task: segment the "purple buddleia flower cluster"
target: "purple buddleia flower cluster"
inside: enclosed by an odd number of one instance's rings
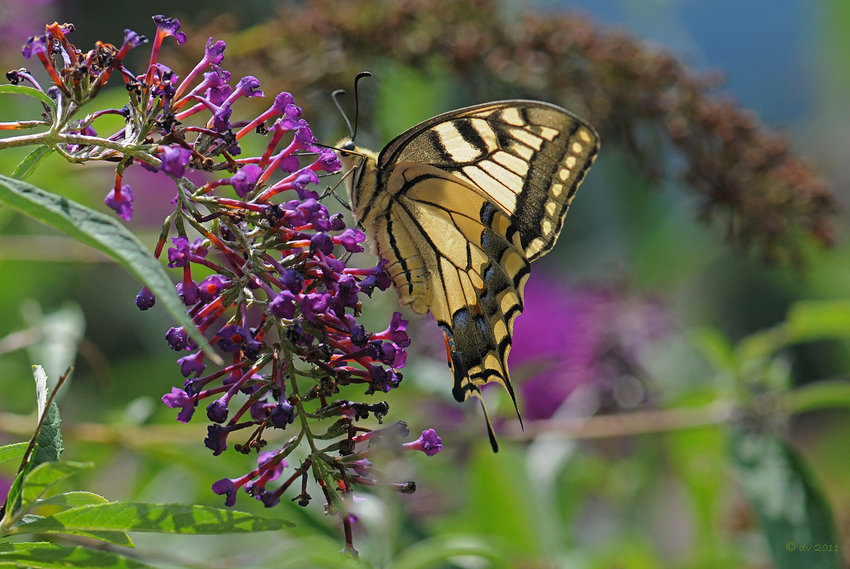
[[[302,481],[298,504],[308,504],[307,479],[310,472],[322,488],[328,512],[339,512],[346,530],[346,549],[352,552],[350,519],[345,509],[354,485],[388,485],[408,494],[416,488],[412,482],[394,485],[377,478],[368,459],[376,445],[434,455],[442,448],[440,438],[429,428],[413,443],[400,442],[409,432],[403,421],[373,431],[358,423],[374,414],[380,423],[389,410],[386,402],[366,403],[337,398],[341,387],[360,383],[367,395],[386,393],[400,384],[410,341],[400,312],[393,315],[385,331],[369,332],[358,321],[364,299],[392,284],[382,263],[367,269],[346,266],[351,254],[363,251],[364,232],[347,226],[341,214],[331,214],[322,202],[330,193],[319,194],[320,177],[340,170],[336,152],[319,144],[289,92],[276,95],[267,109],[251,120],[236,120],[236,110],[241,99],[264,96],[257,78],[249,76],[236,80],[222,66],[226,44],[210,39],[200,62],[183,79],[157,59],[164,39],[172,37],[181,45],[186,39],[177,20],[156,15],[150,62],[143,74],[133,73],[122,64],[127,52],[149,40],[127,29],[121,47],[101,43],[85,54],[67,41],[73,25],[50,24],[43,35],[31,37],[23,48],[24,57],[40,61],[54,83],[46,92],[26,68],[7,74],[13,84],[27,83],[54,98],[56,108],[45,107],[44,120],[63,136],[55,146],[65,157],[76,162],[103,160],[117,162],[115,182],[104,203],[127,221],[133,214],[134,190],[122,179],[126,169],[136,163],[176,182],[175,210],[167,218],[155,250],[156,258],[166,249],[168,266],[183,273],[176,289],[196,327],[224,357],[224,364],[208,370],[209,359],[182,326],[169,329],[165,337],[169,346],[181,355],[177,361],[186,382],[163,397],[164,404],[179,410],[177,420],[188,423],[202,404],[210,424],[205,444],[217,456],[231,445],[239,452],[260,451],[257,468],[238,478],[218,480],[212,488],[232,506],[240,488],[271,507],[296,480]],[[95,97],[113,74],[122,78],[130,98],[126,107],[93,112],[81,120],[71,120],[78,109]],[[95,121],[106,114],[121,114],[126,126],[108,137],[98,136]],[[295,431],[280,449],[268,452],[263,434],[268,429]],[[240,142],[249,135],[265,138],[265,149],[259,156],[243,156]],[[157,299],[144,287],[135,298],[141,311],[153,307]],[[300,445],[310,446],[300,466],[289,465],[286,458]],[[186,178],[188,171],[206,172],[206,182],[198,186]],[[274,489],[266,487],[289,470],[291,474]],[[331,422],[318,433],[312,431],[320,421]]]

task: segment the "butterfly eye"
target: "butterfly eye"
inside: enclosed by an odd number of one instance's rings
[[[355,143],[351,140],[348,140],[342,145],[341,150],[349,152],[351,152],[355,151],[356,147]]]

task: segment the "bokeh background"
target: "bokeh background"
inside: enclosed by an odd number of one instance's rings
[[[167,51],[177,72],[189,70],[209,35],[228,41],[225,66],[258,76],[267,94],[290,90],[322,142],[332,144],[347,131],[328,94],[335,88],[348,88],[355,72],[368,68],[375,77],[362,83],[359,143],[377,148],[416,122],[466,104],[524,95],[568,105],[594,123],[594,103],[566,97],[551,85],[524,80],[535,61],[507,61],[517,69],[496,79],[480,72],[485,55],[473,51],[462,61],[429,39],[456,32],[466,10],[482,10],[479,26],[497,25],[509,31],[528,9],[549,16],[573,13],[584,31],[621,30],[647,53],[670,53],[698,73],[726,81],[705,96],[730,98],[762,128],[783,132],[840,207],[830,218],[838,238],[830,248],[810,230],[793,234],[794,255],[766,255],[758,240],[732,239],[728,216],[705,214],[712,202],[675,175],[687,159],[663,142],[643,145],[658,151],[638,157],[624,137],[603,138],[602,153],[573,204],[557,247],[534,266],[510,361],[527,429],[520,432],[510,399],[496,388],[485,391],[503,443],[499,455],[491,454],[479,409],[452,401],[442,341],[431,318],[410,316],[413,342],[402,389],[388,396],[392,419],[405,419],[414,432],[433,426],[443,438],[444,451],[434,457],[403,457],[382,464],[389,476],[415,478],[417,494],[365,493],[355,540],[365,567],[445,566],[588,567],[771,567],[776,561],[734,459],[730,439],[743,414],[795,388],[846,381],[850,364],[847,326],[749,361],[760,370],[752,383],[717,362],[756,334],[781,326],[797,301],[840,301],[850,297],[850,252],[842,235],[850,159],[850,10],[842,0],[705,0],[464,3],[463,11],[430,2],[320,2],[308,4],[252,0],[235,5],[221,1],[121,3],[0,0],[0,60],[8,70],[24,65],[18,47],[47,21],[74,22],[74,44],[85,50],[97,40],[120,43],[124,27],[151,35],[153,14],[178,17],[191,38],[188,46]],[[217,479],[242,474],[253,459],[231,451],[216,459],[203,447],[203,424],[178,425],[158,398],[183,381],[163,337],[171,322],[162,310],[140,313],[132,301],[140,285],[130,275],[89,249],[3,207],[0,220],[0,442],[23,440],[34,404],[29,365],[40,362],[54,378],[72,361],[77,369],[60,402],[66,429],[66,457],[98,463],[92,475],[75,483],[111,498],[219,504],[209,487]],[[268,512],[242,494],[237,508],[288,518],[299,526],[285,535],[137,540],[143,558],[163,566],[340,566],[341,531],[336,519],[286,502]],[[839,546],[850,538],[850,425],[841,397],[804,413],[766,412],[765,423],[803,457],[807,471],[830,505]],[[101,210],[112,180],[111,166],[70,166],[53,157],[29,181]],[[129,226],[152,246],[174,190],[131,169],[126,178],[136,191],[136,216]],[[385,18],[390,5],[417,23],[393,50],[355,51],[347,39]],[[25,117],[38,110],[7,96],[0,100],[0,121]],[[369,307],[378,323],[397,306],[389,293]],[[24,153],[0,152],[0,173],[9,174]],[[121,106],[121,86],[98,97],[100,107]],[[650,122],[635,132],[639,144],[657,133]],[[137,70],[147,56],[141,47],[127,65]],[[599,421],[600,417],[636,413],[632,421]],[[334,21],[345,33],[321,26]],[[417,49],[417,37],[433,49]]]

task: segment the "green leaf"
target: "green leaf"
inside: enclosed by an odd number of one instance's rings
[[[63,450],[63,443],[60,429],[61,421],[57,404],[53,401],[50,405],[46,413],[45,419],[38,434],[37,443],[32,459],[31,463],[33,467],[46,463],[55,463],[59,460]]]
[[[177,294],[174,286],[161,264],[131,232],[114,218],[90,209],[64,197],[45,191],[30,184],[4,176],[0,176],[0,200],[21,212],[105,253],[114,258],[147,286],[157,298],[211,359],[220,365],[222,361],[187,315],[185,306]]]
[[[787,329],[783,324],[775,327],[759,331],[742,338],[737,345],[737,350],[739,359],[742,363],[766,357],[784,347],[789,343],[789,339]]]
[[[25,481],[33,467],[43,462],[58,460],[62,450],[62,441],[59,427],[60,421],[58,407],[53,402],[45,413],[48,398],[47,377],[41,366],[33,366],[34,377],[36,384],[37,408],[39,415],[39,423],[31,441],[27,443],[20,468],[7,496],[3,518],[0,522],[3,526],[8,525],[22,508],[23,504]],[[29,508],[28,504],[24,511]]]
[[[490,536],[481,536],[456,534],[437,537],[418,542],[399,554],[390,567],[394,569],[426,569],[432,567],[444,567],[452,558],[461,556],[474,558],[470,565],[493,568],[514,566],[502,542]]]
[[[131,548],[135,548],[135,545],[127,534],[123,532],[105,531],[78,531],[76,532],[68,532],[74,535],[78,535],[88,537],[109,543],[115,545]]]
[[[540,548],[541,534],[535,522],[541,521],[531,495],[515,489],[527,487],[529,483],[522,459],[510,445],[503,445],[498,454],[493,452],[488,445],[481,444],[476,447],[471,457],[468,468],[471,478],[469,500],[470,519],[463,520],[467,531],[493,535],[502,538],[517,549],[529,553],[538,552]],[[511,511],[509,517],[503,514]]]
[[[78,531],[66,533],[83,536],[104,541],[108,543],[121,546],[134,548],[135,544],[132,542],[127,534],[122,532]],[[50,516],[43,516],[28,513],[22,516],[20,521],[13,527],[17,527],[48,518]]]
[[[75,531],[66,533],[83,536],[107,542],[116,545],[128,547],[135,547],[135,545],[126,533],[121,532],[91,531]],[[20,521],[14,527],[22,526],[28,524],[41,520],[49,518],[49,516],[43,516],[29,513],[22,516]]]
[[[0,521],[0,528],[2,528],[10,523],[15,512],[20,508],[21,502],[21,490],[23,483],[25,472],[19,472],[16,476],[11,486],[6,498],[4,514],[3,518]]]
[[[96,504],[104,504],[109,502],[106,498],[94,493],[82,491],[75,491],[55,495],[47,498],[38,500],[34,506],[57,506],[69,508],[77,507]]]
[[[59,462],[50,462],[41,464],[33,469],[25,478],[23,488],[23,506],[26,512],[33,506],[38,499],[42,497],[53,487],[70,477],[82,471],[93,467],[93,463]]]
[[[713,368],[718,371],[734,372],[738,366],[737,356],[731,343],[721,331],[712,327],[703,327],[695,330],[690,333],[691,341],[694,345]]]
[[[40,569],[63,569],[76,567],[89,569],[95,567],[102,569],[152,569],[152,566],[109,552],[81,547],[67,547],[49,543],[38,542],[34,543],[0,543],[0,567],[26,567]]]
[[[107,531],[150,532],[184,534],[216,534],[264,531],[276,531],[286,527],[293,527],[292,523],[282,519],[268,519],[237,511],[197,505],[171,504],[155,504],[132,502],[113,502],[108,504],[86,506],[70,509],[28,524],[21,524],[11,530],[15,533],[62,533],[86,531]]]
[[[265,558],[262,562],[262,566],[268,569],[303,569],[308,567],[312,569],[367,569],[374,567],[365,560],[356,560],[349,556],[343,555],[340,550],[341,544],[339,540],[314,534],[301,536],[286,543],[284,547],[287,554]]]
[[[55,402],[51,402],[50,407],[45,411],[49,397],[47,384],[49,380],[41,365],[33,365],[34,378],[36,383],[37,409],[39,419],[44,418],[40,422],[39,430],[36,434],[36,446],[30,462],[31,467],[48,462],[58,462],[63,450],[63,444],[60,427],[61,421],[58,407]]]
[[[771,433],[738,430],[732,434],[732,453],[739,472],[743,490],[758,517],[775,565],[779,569],[841,569],[842,565],[838,550],[838,540],[828,503],[808,473],[801,458],[777,436]]]
[[[705,428],[701,429],[683,429],[666,434],[667,443],[665,447],[670,454],[670,467],[678,475],[684,487],[690,492],[693,504],[693,519],[699,524],[694,540],[702,545],[707,541],[709,546],[715,548],[713,528],[718,516],[718,509],[725,482],[725,474],[729,468],[728,452],[725,434],[720,428]]]
[[[782,408],[789,413],[799,413],[817,409],[832,408],[850,408],[850,381],[832,380],[808,384],[781,395]]]
[[[26,180],[36,171],[41,164],[53,151],[50,147],[43,145],[35,149],[21,161],[13,172],[12,177],[19,180]]]
[[[45,103],[52,108],[55,108],[55,101],[52,99],[45,93],[34,88],[21,85],[0,85],[0,94],[22,94],[36,98]]]
[[[846,337],[850,336],[850,300],[842,299],[840,300],[805,300],[794,303],[789,310],[786,321],[790,341],[803,342],[825,339]]]
[[[0,462],[15,459],[23,456],[28,446],[28,443],[14,443],[9,445],[0,446]]]

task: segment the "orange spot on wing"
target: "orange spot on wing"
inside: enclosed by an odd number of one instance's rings
[[[444,339],[446,350],[446,355],[449,365],[453,370],[452,350],[451,345],[451,341],[448,335],[444,331]]]

